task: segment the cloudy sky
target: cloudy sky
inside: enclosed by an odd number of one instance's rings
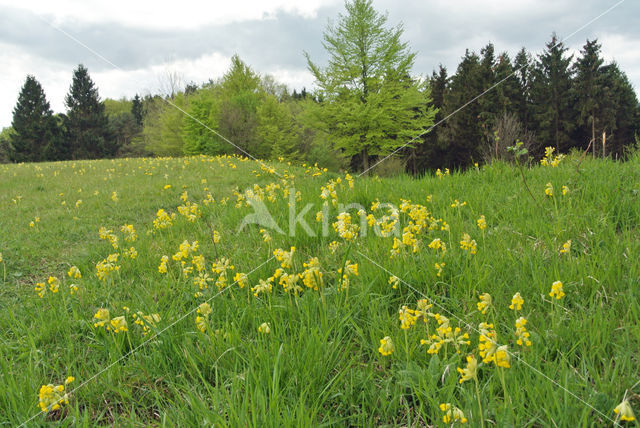
[[[0,0],[0,127],[9,126],[18,94],[27,74],[34,74],[43,86],[54,111],[64,112],[64,96],[68,91],[73,70],[80,62],[86,65],[103,98],[131,97],[136,93],[157,93],[166,88],[167,74],[177,75],[185,82],[199,83],[220,77],[228,67],[230,58],[235,52],[261,74],[271,74],[291,88],[313,87],[313,80],[306,68],[303,50],[308,51],[314,60],[323,65],[327,59],[320,42],[328,21],[344,11],[344,2],[340,0],[272,0],[194,1],[167,2],[140,0],[111,0],[107,2],[91,0],[23,0],[19,2]],[[627,74],[637,91],[640,86],[640,1],[630,0],[373,0],[378,11],[387,11],[390,25],[404,23],[404,38],[416,53],[415,74],[427,75],[441,63],[453,72],[466,48],[477,51],[489,41],[493,42],[497,51],[507,51],[512,57],[523,46],[536,55],[540,53],[554,30],[576,54],[587,39],[598,38],[607,61],[615,60]]]

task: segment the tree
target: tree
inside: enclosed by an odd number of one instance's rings
[[[477,101],[460,108],[483,92],[484,84],[482,77],[482,66],[477,53],[467,50],[455,73],[451,78],[447,95],[444,101],[444,116],[457,112],[448,118],[445,126],[439,130],[439,137],[441,136],[446,151],[443,160],[443,166],[452,167],[464,167],[480,159],[483,140],[486,132],[481,120],[482,106]]]
[[[69,92],[65,98],[65,103],[68,109],[65,122],[67,138],[71,147],[71,155],[73,159],[88,159],[115,156],[118,148],[109,132],[109,126],[104,104],[100,99],[98,91],[89,75],[88,71],[81,63],[74,72],[72,83]]]
[[[600,46],[596,40],[591,41],[587,40],[581,52],[581,56],[576,61],[573,68],[575,75],[573,87],[576,102],[574,107],[577,113],[578,123],[582,128],[577,133],[578,140],[583,142],[584,147],[591,140],[595,146],[596,137],[603,131],[605,109],[612,106],[606,100],[609,91],[604,87],[604,75],[602,71],[603,60],[600,56]]]
[[[318,86],[316,97],[322,100],[308,118],[329,135],[334,144],[348,156],[359,155],[362,170],[368,171],[372,156],[384,156],[415,139],[411,146],[421,142],[419,138],[433,122],[436,110],[430,105],[431,99],[426,83],[410,78],[415,56],[409,49],[407,43],[400,41],[403,31],[401,24],[391,29],[385,28],[388,16],[379,14],[373,7],[371,0],[354,0],[345,4],[347,15],[340,14],[337,24],[328,26],[324,34],[324,46],[330,57],[328,66],[324,69],[312,62],[309,54],[305,52],[309,69],[314,76]]]
[[[10,144],[12,148],[10,154],[12,160],[18,162],[26,162],[48,160],[46,156],[48,146],[56,145],[58,139],[57,124],[43,89],[34,76],[28,75],[19,95],[17,103],[13,111],[12,130],[10,137]]]
[[[257,112],[258,122],[257,135],[262,143],[270,148],[269,158],[276,159],[281,156],[288,160],[298,160],[299,154],[299,137],[297,128],[292,114],[287,104],[283,102],[279,102],[275,95],[268,95],[259,107]]]
[[[513,108],[517,115],[525,131],[530,129],[532,125],[531,120],[532,111],[531,103],[532,65],[531,56],[523,46],[516,56],[514,62],[514,69],[517,89],[513,103]]]
[[[132,101],[131,108],[131,114],[133,115],[136,122],[138,126],[142,127],[144,114],[143,105],[142,101],[138,94],[136,94]]]
[[[551,41],[547,43],[545,51],[538,57],[533,73],[533,84],[531,94],[534,111],[534,119],[536,123],[536,132],[543,145],[553,145],[559,151],[565,151],[572,146],[571,136],[574,129],[574,113],[571,87],[572,83],[572,74],[570,66],[573,56],[566,56],[567,49],[562,42],[558,41],[557,36],[553,33]]]

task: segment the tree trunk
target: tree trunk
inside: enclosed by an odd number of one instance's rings
[[[363,171],[364,175],[368,175],[369,165],[369,157],[368,152],[366,146],[363,149],[362,154],[361,152],[362,157]]]

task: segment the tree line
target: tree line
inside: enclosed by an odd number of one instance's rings
[[[176,76],[171,76],[166,94],[102,101],[87,69],[81,65],[74,71],[64,114],[53,114],[40,83],[32,76],[27,76],[14,109],[12,125],[0,133],[0,158],[16,162],[132,156],[171,156],[205,154],[248,154],[256,158],[316,162],[330,168],[366,171],[380,160],[392,156],[377,168],[418,174],[436,168],[463,168],[492,158],[509,159],[508,147],[520,140],[532,156],[540,156],[548,145],[562,152],[591,149],[597,155],[623,156],[627,147],[635,145],[640,128],[640,105],[630,81],[616,63],[604,63],[599,42],[589,39],[575,59],[554,33],[542,53],[534,57],[523,47],[512,60],[506,52],[498,53],[490,42],[477,53],[467,50],[453,75],[442,65],[427,78],[416,78],[413,71],[415,55],[402,39],[403,26],[388,27],[386,15],[376,12],[370,0],[355,0],[345,3],[346,11],[324,32],[323,45],[331,57],[326,68],[314,63],[306,52],[307,64],[317,83],[313,92],[292,90],[269,76],[261,76],[234,54],[228,72],[220,79],[182,86]]]

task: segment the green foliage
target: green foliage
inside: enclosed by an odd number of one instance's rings
[[[401,25],[390,29],[385,28],[387,17],[376,12],[370,0],[355,0],[345,4],[347,15],[340,15],[337,23],[328,27],[324,35],[324,46],[330,56],[329,65],[324,69],[313,63],[307,53],[308,67],[315,77],[318,87],[317,96],[323,100],[311,110],[311,126],[317,127],[328,134],[335,145],[348,156],[360,155],[362,169],[366,171],[369,167],[371,156],[386,155],[423,133],[433,122],[436,110],[430,106],[431,100],[429,90],[425,83],[414,80],[410,77],[415,54],[410,52],[407,43],[400,40],[403,32]]]
[[[146,107],[146,112],[144,118],[144,124],[142,135],[144,150],[159,156],[178,156],[183,154],[184,147],[185,143],[183,131],[183,127],[185,119],[184,113],[169,103],[169,102],[181,109],[188,111],[189,99],[182,93],[177,93],[173,98],[166,100],[158,96],[145,101]]]
[[[299,150],[299,143],[300,139],[297,126],[295,122],[289,105],[281,102],[273,95],[267,95],[262,103],[257,110],[258,123],[257,136],[263,145],[270,149],[268,157],[273,160],[282,157],[291,161],[299,160],[300,155]]]
[[[105,108],[105,114],[109,117],[120,115],[126,113],[131,113],[133,106],[133,101],[123,98],[118,100],[107,98],[103,101]]]

